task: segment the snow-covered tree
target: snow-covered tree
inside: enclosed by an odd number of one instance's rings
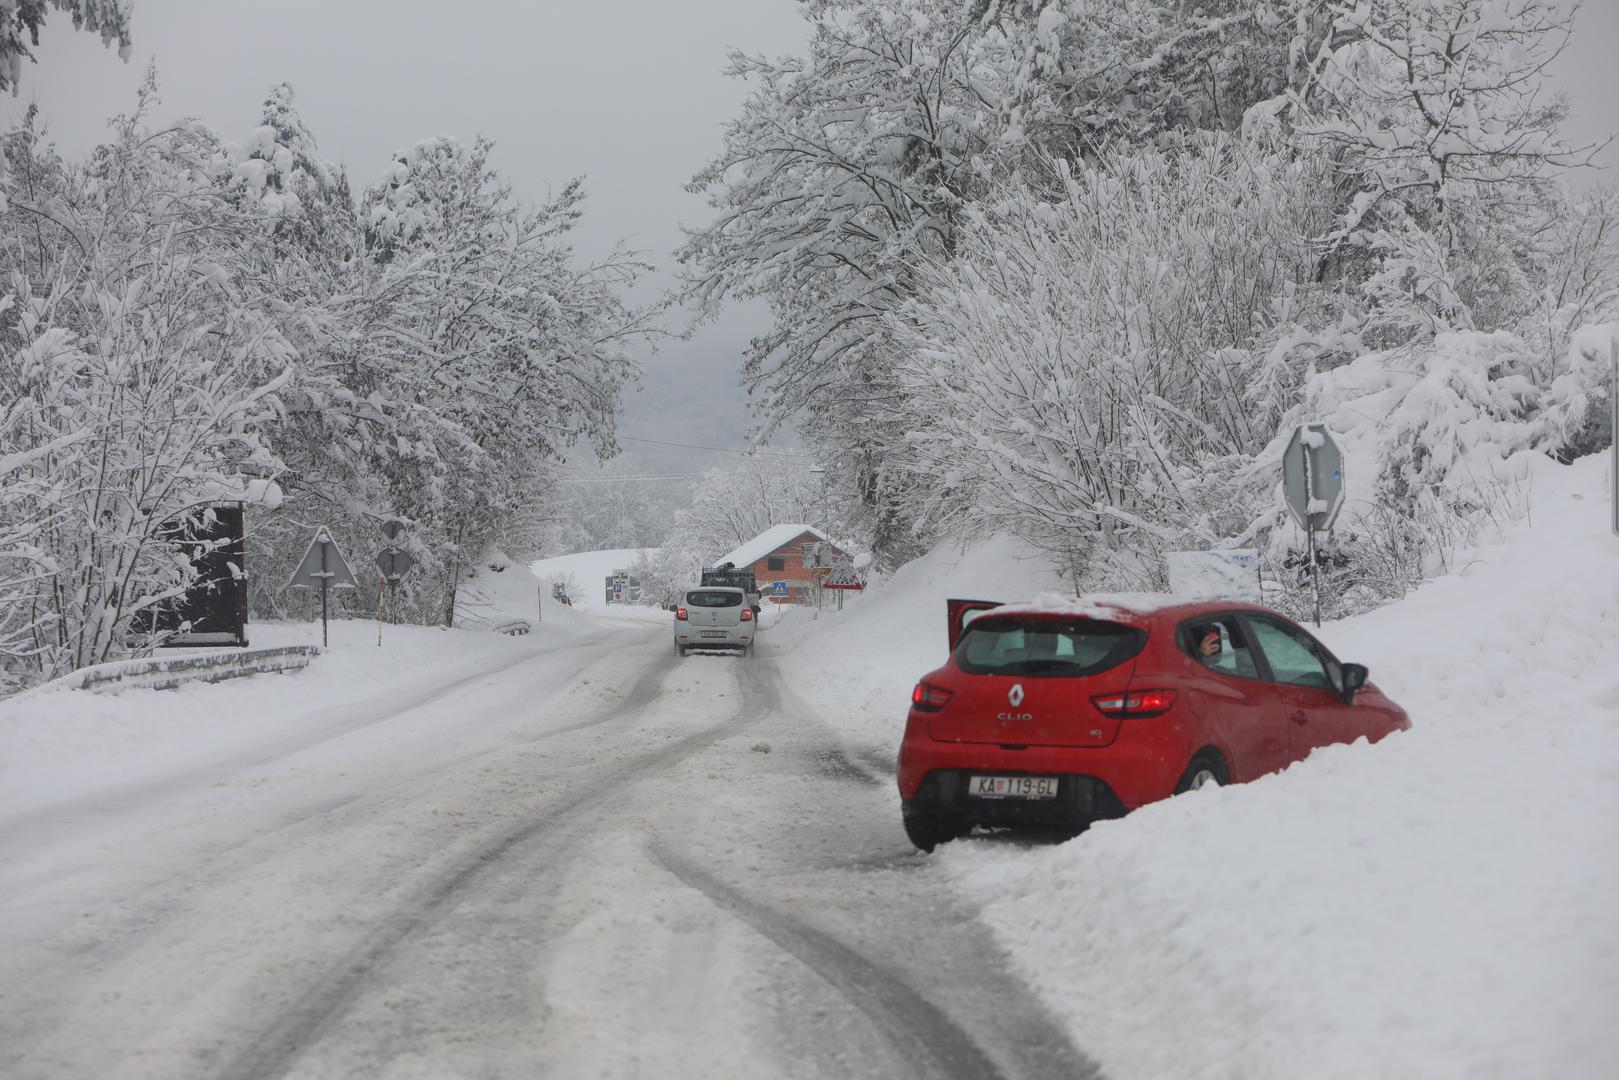
[[[0,652],[15,677],[35,679],[138,646],[129,618],[180,594],[193,572],[177,551],[175,530],[210,499],[256,500],[248,533],[255,609],[285,614],[284,581],[314,522],[328,524],[363,566],[380,519],[403,516],[420,569],[407,581],[405,615],[435,619],[452,609],[457,560],[493,541],[536,548],[555,463],[579,439],[610,453],[618,389],[635,370],[626,348],[651,325],[619,297],[640,266],[622,253],[588,266],[575,260],[565,241],[584,197],[577,183],[540,208],[519,205],[487,165],[487,143],[468,150],[439,139],[401,160],[359,212],[342,172],[322,161],[285,85],[271,90],[261,122],[244,146],[227,145],[193,122],[151,130],[156,78],[149,75],[134,113],[114,120],[115,138],[80,164],[64,162],[46,146],[33,115],[5,149],[15,182],[1,220],[0,279],[8,283],[0,371]]]
[[[1321,0],[1011,0],[975,0],[979,21],[1004,33],[1010,78],[1005,107],[1010,127],[1042,154],[1086,159],[1103,147],[1153,144],[1168,136],[1210,131],[1236,132],[1252,106],[1284,94],[1301,74],[1297,62],[1320,32]]]
[[[132,45],[130,36],[131,0],[0,0],[0,90],[10,90],[14,96],[20,87],[23,61],[33,61],[30,46],[38,46],[40,30],[53,8],[70,16],[75,29],[99,34],[104,45],[110,47],[116,44],[120,58],[127,61]]]
[[[208,177],[196,167],[200,144],[188,127],[150,132],[143,122],[152,98],[143,93],[141,107],[115,124],[116,138],[81,166],[68,166],[29,140],[13,148],[22,184],[6,220],[8,241],[1,255],[8,273],[0,345],[0,457],[8,470],[0,533],[7,537],[0,600],[9,632],[7,667],[44,678],[123,653],[143,632],[139,615],[184,592],[195,572],[174,544],[175,530],[213,501],[272,498],[278,464],[266,437],[280,392],[292,379],[295,355],[274,324],[253,309],[218,259],[224,227]]]
[[[1509,280],[1531,272],[1536,233],[1551,222],[1550,171],[1582,161],[1556,135],[1567,105],[1547,91],[1546,72],[1573,33],[1573,13],[1551,0],[1333,0],[1324,9],[1330,20],[1305,83],[1291,95],[1293,133],[1302,146],[1332,159],[1349,195],[1330,239],[1342,256],[1371,263],[1359,287],[1371,304],[1372,324],[1390,342],[1453,328],[1492,328],[1511,320],[1510,295],[1533,291]]]
[[[774,61],[734,53],[729,74],[752,81],[756,87],[725,133],[723,150],[692,180],[691,190],[707,192],[717,213],[712,222],[691,232],[679,255],[686,266],[684,299],[707,317],[728,299],[763,298],[771,306],[772,326],[753,341],[744,361],[744,380],[755,397],[765,434],[791,417],[832,469],[853,476],[880,550],[886,551],[904,530],[892,517],[893,466],[904,449],[902,420],[894,408],[893,351],[884,314],[915,292],[914,268],[925,255],[949,255],[962,205],[984,182],[982,170],[997,141],[997,73],[982,63],[983,36],[957,0],[810,0],[801,6],[812,34],[807,56]]]
[[[623,251],[591,265],[577,265],[565,238],[583,212],[584,186],[573,181],[552,201],[529,209],[518,204],[487,162],[492,144],[482,138],[470,147],[439,137],[399,155],[381,182],[366,192],[362,205],[368,257],[375,270],[375,293],[388,308],[389,333],[378,341],[379,357],[404,375],[413,399],[445,426],[394,458],[388,480],[403,514],[439,530],[450,551],[481,549],[507,516],[512,490],[562,458],[565,449],[583,438],[610,455],[619,389],[638,370],[625,348],[650,329],[649,313],[627,309],[618,294],[644,267]]]

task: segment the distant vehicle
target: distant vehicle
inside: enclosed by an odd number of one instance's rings
[[[675,610],[674,641],[676,652],[683,658],[689,649],[733,649],[746,654],[752,650],[757,623],[755,612],[747,603],[747,595],[742,588],[727,587],[701,587],[687,591],[682,602]]]
[[[726,562],[715,567],[702,569],[700,575],[700,584],[704,586],[724,586],[741,588],[747,596],[748,603],[756,621],[761,611],[762,600],[755,573],[751,568],[737,568],[731,563]]]
[[[1050,826],[1069,833],[1198,786],[1247,781],[1297,762],[1317,747],[1364,738],[1374,741],[1410,726],[1406,713],[1369,682],[1363,665],[1340,662],[1314,637],[1283,615],[1255,605],[1146,595],[1079,599],[1065,605],[1002,605],[994,602],[949,600],[950,660],[915,685],[896,775],[907,836],[923,851],[964,834],[974,826]]]
[[[566,585],[562,582],[555,582],[553,586],[552,594],[554,599],[563,604],[568,606],[572,606],[572,601],[566,591]]]

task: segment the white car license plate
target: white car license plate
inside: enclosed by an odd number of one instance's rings
[[[730,635],[725,631],[702,631],[701,636],[705,638],[726,638]]]
[[[1055,777],[972,776],[969,785],[969,795],[988,798],[1040,799],[1055,798],[1058,792],[1059,779]]]

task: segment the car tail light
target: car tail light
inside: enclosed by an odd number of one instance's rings
[[[953,696],[953,692],[923,680],[917,683],[912,693],[912,704],[917,710],[925,712],[936,712],[942,709]]]
[[[689,617],[687,609],[683,607],[676,609],[675,615],[676,621],[688,621]]]
[[[740,620],[743,622],[748,622],[752,621],[753,616],[750,608],[743,608],[740,614]]]
[[[1112,718],[1142,718],[1158,716],[1168,711],[1174,704],[1175,692],[1170,690],[1141,690],[1093,697],[1093,704],[1105,715]]]

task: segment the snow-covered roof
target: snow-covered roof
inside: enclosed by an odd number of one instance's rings
[[[729,562],[740,568],[747,567],[808,532],[820,541],[831,541],[826,535],[808,524],[780,524],[771,527],[751,540],[715,561],[716,566]]]

